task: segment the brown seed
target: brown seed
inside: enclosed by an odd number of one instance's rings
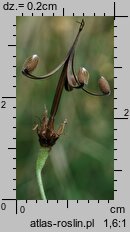
[[[75,79],[74,75],[68,75],[70,76],[66,78],[65,85],[65,89],[68,91],[72,91],[73,89],[73,87],[75,87],[77,83]]]
[[[84,67],[80,67],[79,71],[78,72],[77,78],[78,78],[79,83],[83,85],[84,84],[88,84],[89,77],[89,73]]]
[[[110,92],[110,87],[108,81],[102,76],[101,76],[98,82],[99,86],[100,89],[102,93],[106,94],[110,94],[111,90]]]
[[[31,57],[27,58],[23,66],[23,70],[26,70],[28,73],[33,71],[36,67],[39,61],[39,57],[36,55],[32,55]]]
[[[74,75],[70,75],[68,81],[69,85],[73,86],[72,87],[76,86],[77,83],[75,79]]]

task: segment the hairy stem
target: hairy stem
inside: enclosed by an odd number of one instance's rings
[[[36,163],[36,173],[37,181],[39,189],[41,195],[41,199],[44,200],[46,200],[46,196],[44,190],[42,179],[42,177],[41,173],[46,161],[47,157],[48,157],[49,149],[47,148],[44,148],[40,149]]]

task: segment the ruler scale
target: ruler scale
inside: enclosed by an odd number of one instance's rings
[[[128,15],[129,4],[128,0],[123,3],[123,1],[100,1],[98,5],[93,1],[81,1],[74,6],[70,6],[67,2],[57,0],[51,3],[46,2],[26,1],[14,3],[2,1],[0,4],[1,18],[1,44],[2,58],[0,94],[1,102],[0,119],[1,133],[0,182],[1,186],[0,195],[0,209],[1,229],[7,230],[12,229],[19,229],[22,231],[31,231],[34,227],[35,230],[42,229],[46,231],[54,230],[59,231],[81,231],[86,230],[99,231],[130,231],[129,217],[130,213],[130,202],[129,197],[130,193],[129,186],[129,148],[130,126],[129,120],[130,116],[129,92],[129,60],[128,56],[129,50],[129,35],[130,15]],[[35,200],[17,200],[16,197],[16,113],[16,16],[65,16],[78,16],[114,16],[114,200],[64,200],[49,200],[45,201]]]

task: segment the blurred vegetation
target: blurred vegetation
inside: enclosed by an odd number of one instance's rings
[[[81,33],[76,51],[75,62],[76,71],[81,66],[85,67],[90,73],[89,90],[98,91],[97,79],[101,74],[109,81],[112,93],[109,97],[96,97],[90,96],[81,90],[74,90],[68,93],[64,90],[56,118],[56,123],[57,127],[67,117],[68,123],[63,134],[52,149],[43,171],[43,178],[45,190],[48,199],[114,199],[113,168],[113,123],[113,59],[113,17],[84,17],[85,23],[85,28]],[[82,17],[17,17],[17,199],[40,199],[35,173],[35,165],[39,148],[38,136],[32,129],[34,125],[42,115],[44,110],[44,105],[46,105],[49,113],[61,69],[53,77],[40,81],[28,79],[21,74],[22,66],[26,58],[36,53],[40,58],[40,62],[35,73],[40,74],[44,74],[51,70],[55,67],[63,60],[72,44],[79,27],[76,21],[81,21]]]

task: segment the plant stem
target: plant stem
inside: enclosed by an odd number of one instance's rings
[[[84,26],[84,20],[82,20],[82,22],[80,24],[79,30],[75,39],[67,55],[67,57],[64,63],[64,64],[58,83],[56,89],[55,94],[52,105],[51,109],[50,116],[48,124],[49,129],[50,127],[50,126],[54,120],[55,116],[57,112],[60,101],[64,86],[65,82],[65,80],[67,77],[67,68],[69,64],[69,60],[72,59],[75,49],[77,43],[79,38],[79,36]]]
[[[47,148],[44,148],[40,149],[36,163],[36,174],[38,185],[42,200],[46,200],[46,196],[44,190],[42,179],[41,173],[46,161],[47,157],[48,157],[49,149]]]

